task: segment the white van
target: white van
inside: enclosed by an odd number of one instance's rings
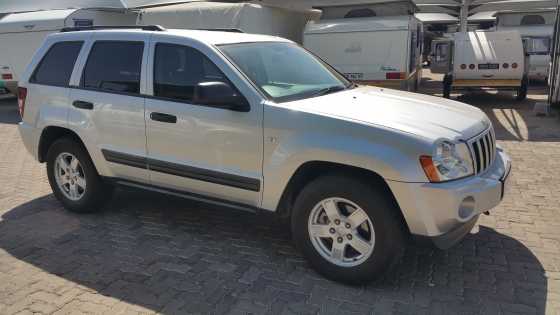
[[[65,27],[84,27],[100,25],[135,25],[137,13],[120,10],[80,9],[68,9],[66,10],[56,10],[29,12],[8,14],[0,19],[0,71],[5,87],[15,94],[17,82],[36,50],[40,47],[47,35],[58,32]]]
[[[298,43],[302,43],[302,31],[308,21],[319,19],[322,11],[316,10],[294,10],[252,3],[227,3],[191,2],[142,9],[138,17],[137,25],[160,25],[167,28],[184,29],[190,29],[237,30],[247,33],[277,36],[289,39]]]
[[[452,90],[465,90],[483,88],[490,88],[504,90],[512,90],[516,92],[516,99],[521,100],[526,98],[528,82],[524,50],[521,38],[517,31],[503,31],[499,32],[475,31],[463,33],[455,33],[452,39],[433,40],[432,45],[432,58],[431,69],[432,73],[441,73],[445,74],[443,82],[443,96],[449,98]]]
[[[412,15],[402,15],[400,16],[381,16],[362,18],[352,18],[325,20],[309,23],[304,32],[304,47],[316,54],[332,65],[349,79],[362,84],[396,88],[412,91],[416,91],[421,79],[421,69],[423,38],[423,30],[421,22]]]
[[[531,11],[522,11],[500,12],[496,13],[497,22],[496,27],[498,31],[507,30],[517,30],[520,34],[523,40],[526,52],[529,58],[528,77],[532,80],[536,80],[547,81],[551,58],[550,56],[554,29],[554,23],[556,16],[554,10],[533,10]]]

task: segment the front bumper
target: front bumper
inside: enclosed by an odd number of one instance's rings
[[[476,222],[480,214],[497,206],[501,201],[508,186],[508,181],[511,168],[511,159],[498,147],[495,162],[484,173],[467,178],[443,183],[411,183],[387,181],[402,211],[410,231],[415,236],[432,239],[436,246],[443,249],[448,248],[458,242],[469,232]]]

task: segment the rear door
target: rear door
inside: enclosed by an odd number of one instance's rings
[[[149,180],[146,162],[146,136],[145,132],[143,87],[141,81],[148,55],[147,42],[149,35],[143,33],[127,32],[125,33],[96,33],[88,44],[89,53],[80,62],[81,76],[75,80],[70,96],[71,109],[69,115],[69,124],[83,139],[101,175],[136,181],[145,182]]]
[[[452,52],[452,47],[450,39],[440,39],[438,40],[434,40],[432,41],[430,58],[431,56],[430,69],[432,73],[446,74],[450,72],[451,68]]]

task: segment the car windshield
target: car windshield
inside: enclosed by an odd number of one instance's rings
[[[220,45],[220,49],[258,88],[270,98],[277,102],[286,102],[338,92],[354,86],[340,74],[309,52],[293,43],[270,42],[260,42],[258,43],[249,43]]]

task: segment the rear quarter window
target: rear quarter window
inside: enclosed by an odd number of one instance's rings
[[[73,41],[69,42],[60,42],[53,44],[36,68],[29,82],[38,84],[58,86],[68,86],[70,78],[83,43],[82,41]]]

